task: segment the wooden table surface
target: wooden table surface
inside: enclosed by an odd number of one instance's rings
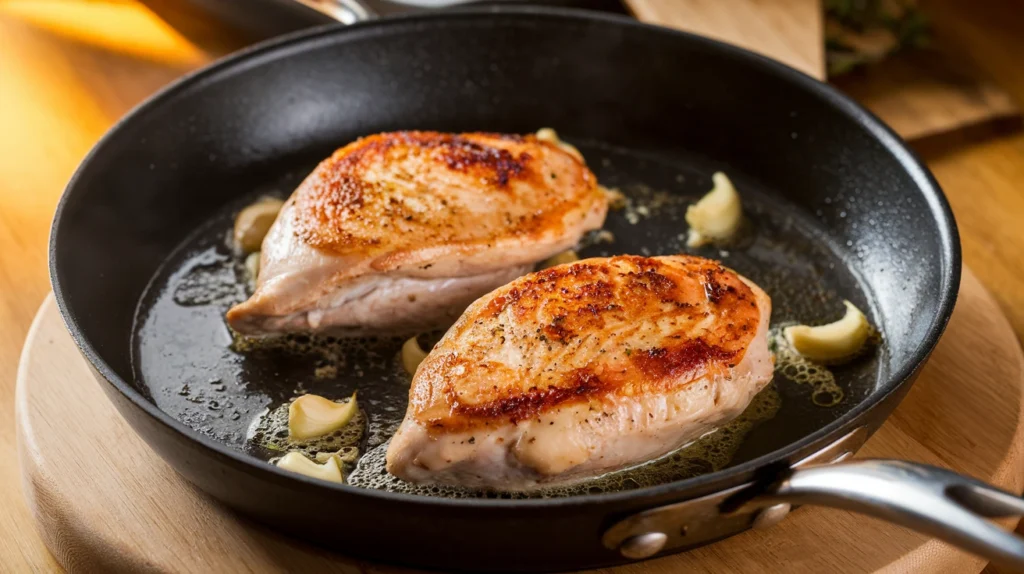
[[[49,288],[46,246],[52,212],[66,181],[93,143],[130,107],[177,76],[202,64],[209,57],[135,3],[113,0],[0,0],[0,327],[0,407],[8,416],[0,416],[0,555],[0,571],[58,571],[58,567],[37,536],[22,497],[12,416],[15,376],[22,343],[33,316]],[[1024,335],[1024,181],[1024,132],[1004,135],[972,134],[919,149],[947,192],[960,227],[965,260],[997,298],[1020,339]],[[1024,21],[1019,16],[1020,6],[1017,1],[981,0],[965,3],[954,0],[928,1],[937,31],[951,39],[1014,97],[1018,105],[1024,105],[1024,71],[1017,56],[1024,52]]]

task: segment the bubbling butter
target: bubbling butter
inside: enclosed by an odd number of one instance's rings
[[[304,440],[297,439],[290,434],[288,423],[290,403],[285,403],[259,417],[249,435],[253,444],[274,453],[298,452],[309,458],[316,458],[322,453],[335,454],[351,447],[358,449],[364,435],[367,424],[367,419],[361,410],[357,408],[350,421],[342,427],[330,433]],[[347,457],[343,456],[341,462],[346,462]]]
[[[844,392],[842,388],[837,382],[833,373],[826,367],[809,360],[794,349],[784,334],[785,327],[773,327],[768,336],[772,346],[776,373],[797,384],[809,386],[811,391],[811,399],[814,404],[821,407],[833,407],[839,404],[844,399]]]

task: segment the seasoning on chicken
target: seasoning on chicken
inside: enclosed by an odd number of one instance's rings
[[[449,324],[477,297],[529,271],[535,263],[574,246],[585,232],[602,226],[608,205],[593,174],[582,161],[556,144],[527,136],[479,133],[395,132],[365,137],[337,151],[313,171],[286,202],[262,244],[256,293],[227,312],[228,324],[241,333],[255,335],[283,332],[329,330],[344,335],[416,332]]]
[[[539,485],[570,482],[646,462],[676,450],[739,415],[772,377],[773,367],[767,341],[771,299],[755,284],[713,261],[693,256],[623,257],[585,259],[529,274],[475,301],[424,360],[413,379],[407,415],[387,451],[387,469],[407,481],[524,491]]]

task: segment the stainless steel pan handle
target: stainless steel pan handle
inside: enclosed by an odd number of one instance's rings
[[[794,505],[818,505],[848,510],[880,518],[938,538],[993,561],[1024,572],[1024,539],[989,522],[989,518],[1024,516],[1024,499],[969,477],[929,465],[897,460],[847,460],[865,441],[870,433],[862,426],[789,467],[765,469],[767,475],[753,483],[744,484],[704,496],[648,509],[622,518],[608,528],[601,539],[604,545],[630,559],[643,559],[674,548],[692,547],[714,541],[747,528],[768,528],[784,519]]]
[[[296,2],[330,17],[344,24],[349,24],[374,18],[375,14],[358,0],[293,0]]]
[[[880,518],[938,538],[993,561],[1024,572],[1024,539],[997,526],[985,519],[1003,517],[1024,516],[1024,499],[975,479],[933,466],[897,460],[874,460],[868,459],[828,465],[797,469],[736,510],[770,507],[780,503],[795,505],[818,505],[848,510]]]

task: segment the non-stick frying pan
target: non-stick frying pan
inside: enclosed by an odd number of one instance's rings
[[[837,462],[856,451],[897,405],[938,340],[954,305],[960,274],[959,240],[947,202],[929,173],[886,126],[835,90],[776,62],[708,39],[594,13],[519,8],[449,12],[320,29],[253,48],[185,78],[130,113],[92,151],[67,187],[54,221],[50,257],[54,290],[65,321],[110,398],[139,434],[185,478],[241,513],[301,538],[372,559],[452,570],[553,570],[606,565],[689,548],[753,527],[769,527],[797,504],[821,504],[860,511],[922,530],[999,561],[1024,568],[1024,543],[983,519],[1022,513],[1024,503],[1012,495],[937,468],[900,461]],[[775,385],[783,403],[775,417],[752,429],[730,465],[696,476],[593,494],[523,500],[424,496],[324,483],[281,471],[253,455],[240,440],[256,411],[222,416],[174,401],[184,378],[196,375],[219,342],[191,318],[209,312],[200,305],[167,324],[157,356],[138,350],[136,321],[156,294],[147,285],[198,243],[223,215],[269,187],[282,193],[332,149],[361,135],[391,129],[528,132],[549,124],[579,146],[602,181],[636,195],[663,193],[666,205],[684,204],[707,190],[710,173],[724,169],[745,195],[748,238],[731,248],[704,250],[760,283],[774,297],[773,321],[824,321],[837,316],[846,297],[867,311],[883,337],[880,347],[854,365],[835,370],[844,398],[834,407],[817,406],[807,390],[779,372]],[[235,404],[271,405],[292,391],[302,368],[229,354],[217,384]],[[675,209],[638,220],[614,213],[608,220],[617,242],[588,248],[592,252],[677,252],[686,226]],[[358,382],[361,397],[384,385],[365,364],[323,384],[338,392]]]

